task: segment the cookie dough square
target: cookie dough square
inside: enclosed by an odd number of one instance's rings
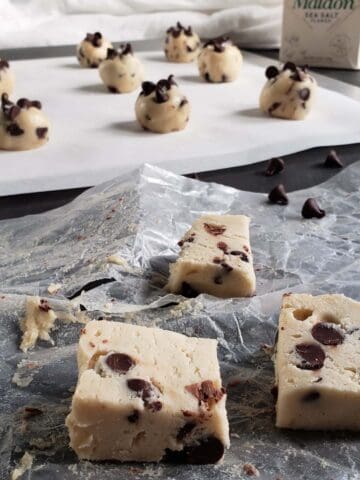
[[[181,293],[187,296],[195,296],[199,293],[206,293],[223,298],[252,296],[255,292],[256,283],[249,237],[249,217],[242,215],[205,215],[196,220],[190,229],[184,236],[179,243],[181,250],[178,260],[170,268],[170,278],[167,286],[168,290],[174,293]]]
[[[217,355],[217,340],[193,338],[169,331],[108,321],[91,321],[86,326],[79,341],[78,354],[79,379],[72,401],[71,411],[66,421],[70,437],[70,444],[80,459],[99,460],[146,461],[157,462],[161,460],[196,464],[215,463],[221,460],[225,450],[229,445],[229,430],[225,406],[226,394],[222,386]]]
[[[276,356],[276,377],[278,390],[276,426],[282,428],[313,430],[360,430],[360,303],[339,294],[315,296],[304,294],[290,294],[284,296],[279,321],[279,333]]]

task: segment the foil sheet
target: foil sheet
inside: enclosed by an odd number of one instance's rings
[[[360,301],[360,212],[360,165],[359,161],[323,184],[310,189],[291,193],[288,207],[269,205],[266,196],[184,178],[149,165],[87,191],[70,204],[47,213],[1,222],[0,269],[0,348],[1,365],[0,392],[2,403],[0,418],[0,478],[7,478],[24,453],[29,452],[34,458],[23,479],[107,479],[231,479],[248,478],[243,469],[245,462],[255,465],[263,479],[360,479],[359,435],[346,433],[280,431],[274,428],[274,402],[270,392],[273,382],[272,356],[281,297],[284,292],[342,293]],[[118,321],[157,326],[189,335],[217,338],[223,380],[228,390],[228,410],[231,432],[231,447],[221,465],[199,466],[79,462],[69,447],[64,421],[68,411],[77,376],[75,352],[80,329],[85,316],[96,319],[107,318]],[[209,212],[246,214],[251,217],[251,240],[257,278],[257,294],[253,298],[220,300],[204,294],[192,299],[164,293],[163,287],[167,279],[169,263],[175,260],[178,251],[177,242],[196,217]],[[39,295],[47,298],[59,317],[52,335],[55,346],[39,341],[34,349],[25,354],[18,349],[20,341],[20,322],[24,315],[26,295]],[[303,202],[309,197],[315,197],[327,213],[324,219],[303,220],[300,213]],[[57,293],[50,296],[48,288],[53,282],[62,286]]]

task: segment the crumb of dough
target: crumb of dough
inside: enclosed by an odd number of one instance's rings
[[[256,467],[253,464],[249,463],[245,463],[243,466],[243,470],[246,475],[250,476],[254,476],[258,477],[260,474],[260,473]]]
[[[48,293],[52,295],[57,294],[60,289],[62,288],[62,284],[56,283],[51,283],[48,287],[47,289]]]
[[[45,299],[40,299],[40,297],[35,296],[33,297],[28,297],[26,301],[26,312],[25,316],[22,320],[20,326],[23,333],[20,348],[23,352],[27,352],[27,350],[35,345],[38,338],[48,341],[52,344],[54,344],[48,332],[54,327],[55,320],[57,318],[54,312]]]
[[[128,265],[127,261],[123,258],[119,256],[114,254],[107,257],[107,263],[110,263],[125,267],[126,269],[128,266]]]
[[[27,470],[31,469],[34,457],[26,451],[20,460],[20,461],[17,467],[12,471],[11,476],[11,480],[16,480],[22,476]]]

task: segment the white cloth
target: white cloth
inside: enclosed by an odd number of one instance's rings
[[[265,48],[279,47],[282,7],[282,0],[0,0],[0,48],[70,44],[78,43],[87,32],[100,31],[112,41],[123,41],[163,37],[164,31],[178,20],[187,25],[192,25],[201,36],[210,37],[222,34],[234,34],[242,46]]]

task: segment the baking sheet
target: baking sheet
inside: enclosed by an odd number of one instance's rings
[[[50,143],[41,149],[25,152],[0,152],[1,173],[0,184],[0,195],[88,186],[97,184],[146,162],[159,165],[177,173],[188,173],[244,165],[317,146],[355,143],[360,141],[360,103],[345,96],[325,89],[320,89],[316,107],[307,121],[295,122],[269,118],[258,112],[258,98],[265,81],[264,70],[259,56],[244,52],[245,61],[240,79],[234,83],[213,85],[200,81],[196,64],[173,64],[166,61],[161,51],[138,53],[144,62],[147,79],[155,81],[172,73],[191,102],[192,108],[191,120],[186,130],[168,135],[160,135],[142,131],[135,121],[134,106],[139,91],[122,95],[109,94],[101,82],[97,70],[80,69],[75,57],[14,61],[12,65],[17,79],[15,96],[41,100],[52,125]]]
[[[26,450],[34,456],[32,469],[25,478],[63,480],[130,479],[199,479],[230,480],[244,478],[243,463],[253,463],[264,479],[344,480],[358,479],[360,438],[358,434],[278,431],[274,427],[274,407],[270,390],[273,384],[272,351],[282,293],[290,291],[318,293],[340,292],[360,301],[360,245],[359,241],[360,161],[322,185],[289,194],[290,202],[287,207],[268,205],[265,195],[239,191],[231,188],[184,178],[152,166],[147,166],[87,191],[69,205],[43,214],[0,222],[2,237],[0,252],[0,391],[2,406],[0,417],[0,478],[5,478]],[[185,466],[78,462],[68,445],[64,424],[76,378],[76,345],[84,314],[79,308],[80,302],[87,309],[86,316],[157,326],[189,335],[218,338],[223,381],[228,389],[228,408],[232,443],[223,464],[214,466]],[[206,212],[247,214],[252,217],[251,238],[258,284],[257,294],[254,298],[220,300],[205,294],[191,300],[165,294],[161,288],[166,281],[168,265],[178,253],[177,241],[195,218]],[[73,322],[59,321],[53,336],[55,347],[42,342],[26,355],[19,351],[19,322],[24,313],[24,293],[48,296],[50,304],[61,317]],[[323,219],[305,220],[300,217],[301,204],[310,196],[315,197],[328,214]],[[65,298],[74,296],[81,287],[96,280],[98,285],[70,302]],[[39,408],[44,412],[25,421],[24,406]],[[47,293],[48,284],[56,282],[64,286],[54,297]],[[109,263],[106,258],[115,255],[119,264]]]

